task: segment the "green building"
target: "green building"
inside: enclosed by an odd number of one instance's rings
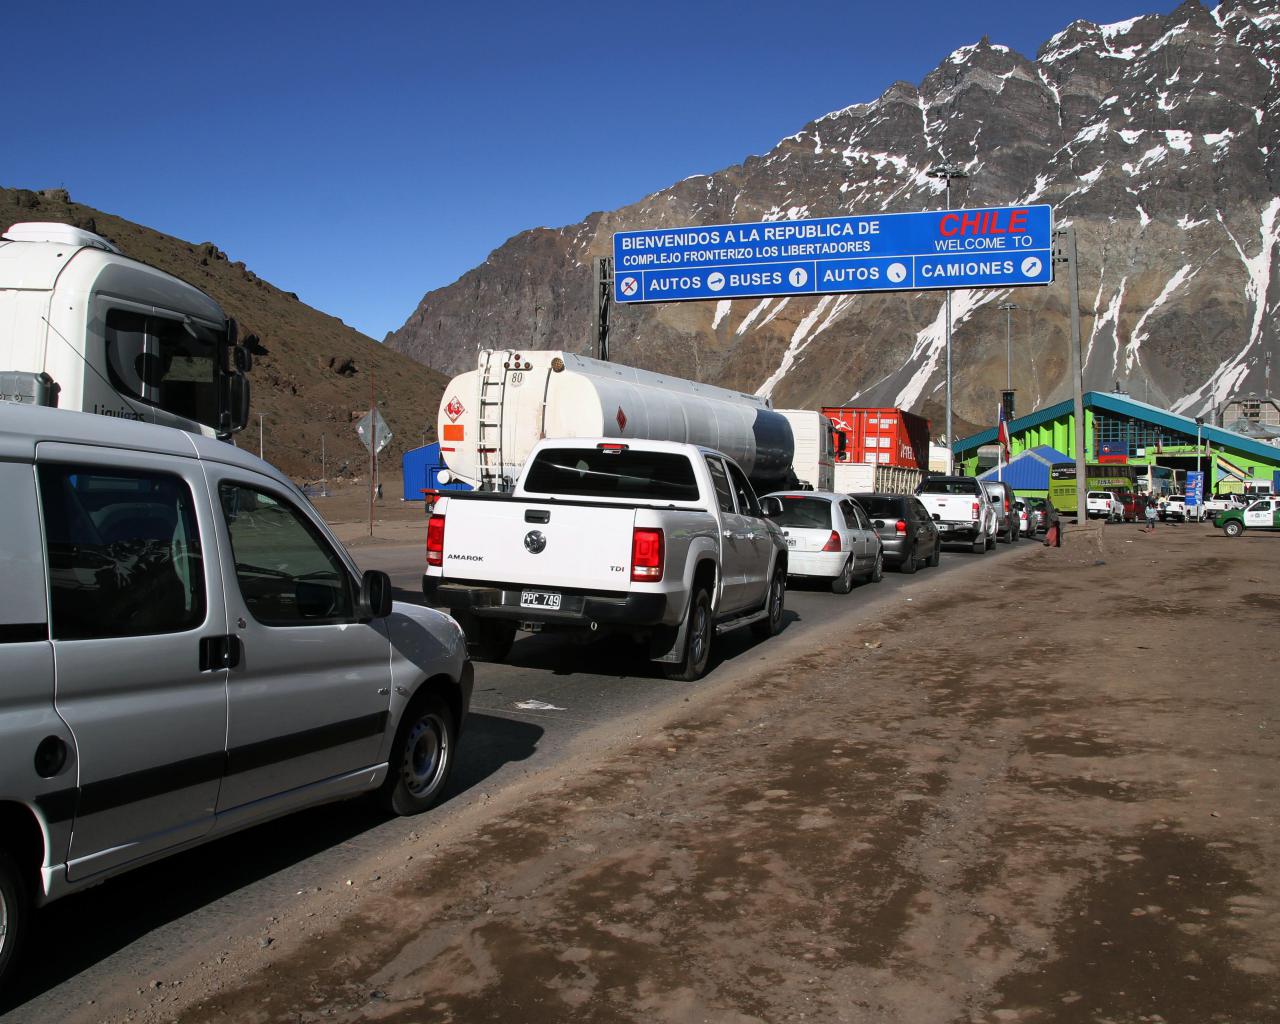
[[[1164,490],[1182,491],[1186,472],[1212,469],[1212,488],[1206,479],[1206,493],[1240,492],[1259,482],[1272,487],[1280,477],[1280,447],[1207,423],[1201,424],[1197,443],[1197,420],[1135,400],[1126,395],[1094,391],[1084,393],[1085,437],[1085,463],[1138,466],[1138,487],[1146,480],[1162,480]],[[1031,449],[1048,447],[1075,459],[1075,416],[1071,399],[1014,419],[1008,424],[1012,461]],[[997,431],[994,427],[953,443],[957,473],[980,475],[995,465]],[[1155,467],[1150,473],[1142,474],[1142,467]]]

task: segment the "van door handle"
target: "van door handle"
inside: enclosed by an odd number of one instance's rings
[[[234,668],[238,666],[241,660],[242,644],[238,636],[227,635],[200,638],[199,643],[199,670],[202,672]]]

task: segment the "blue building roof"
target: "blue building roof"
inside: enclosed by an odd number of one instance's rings
[[[1128,397],[1111,393],[1091,391],[1083,395],[1085,408],[1137,418],[1192,437],[1196,436],[1197,426],[1194,418],[1180,415]],[[1280,462],[1280,448],[1223,428],[1206,424],[1201,429],[1203,437],[1213,445],[1229,448],[1269,462]],[[1071,414],[1073,401],[1067,400],[1010,421],[1007,427],[1011,435]],[[956,453],[969,451],[982,445],[996,443],[998,429],[994,427],[958,441],[951,446]]]
[[[1015,491],[1047,491],[1049,486],[1050,468],[1053,462],[1071,462],[1070,457],[1049,446],[1039,446],[1023,453],[1011,460],[1003,469],[1002,473],[995,468],[979,475],[980,480],[994,480],[1001,478],[1012,486]]]

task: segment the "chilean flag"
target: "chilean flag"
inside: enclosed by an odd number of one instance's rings
[[[1002,402],[999,407],[998,414],[997,440],[1003,452],[1005,462],[1008,462],[1010,454],[1010,441],[1007,423],[1005,417],[1005,409]]]

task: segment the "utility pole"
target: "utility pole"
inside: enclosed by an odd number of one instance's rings
[[[374,384],[374,373],[371,367],[370,374],[370,412],[369,445],[370,458],[369,467],[369,536],[373,537],[374,505],[374,488],[376,436],[376,404]]]
[[[1085,418],[1084,414],[1079,306],[1079,291],[1076,236],[1074,226],[1058,230],[1059,250],[1058,259],[1067,263],[1071,334],[1071,356],[1075,427],[1074,431],[1075,447],[1077,522],[1084,522],[1086,517],[1087,469],[1085,454]]]
[[[327,472],[326,463],[325,440],[325,436],[322,432],[321,440],[322,462],[322,476],[321,480],[322,488],[321,496],[327,496]]]
[[[945,296],[945,339],[946,357],[945,408],[947,452],[947,471],[950,476],[954,471],[952,377],[952,330],[951,289],[947,289]],[[945,161],[926,172],[929,177],[945,180],[945,205],[947,210],[951,209],[950,191],[952,178],[968,178],[968,173],[958,166]]]
[[[595,278],[593,314],[593,342],[596,358],[605,361],[609,361],[609,337],[611,330],[612,293],[614,282],[614,262],[612,256],[595,259]]]
[[[1012,302],[1004,302],[997,308],[1006,312],[1007,358],[1007,390],[1012,391],[1012,372],[1011,315],[1012,311],[1019,309],[1018,305]]]
[[[1204,501],[1208,493],[1205,483],[1203,464],[1203,433],[1204,417],[1198,414],[1195,418],[1197,426],[1197,470],[1200,476],[1200,499],[1197,505],[1197,520],[1203,520]]]

